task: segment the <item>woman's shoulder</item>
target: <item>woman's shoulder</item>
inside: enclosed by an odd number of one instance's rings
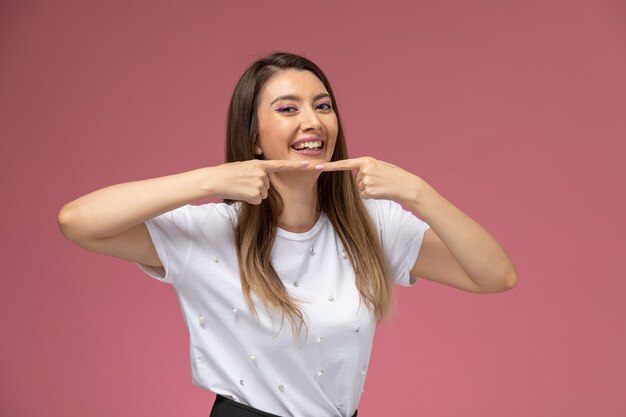
[[[194,226],[206,227],[217,226],[221,224],[232,227],[237,222],[239,204],[213,203],[204,203],[195,205],[189,204],[182,206],[151,219],[150,222],[166,227],[170,227],[192,231],[196,229]]]
[[[218,203],[207,203],[195,205],[187,205],[186,208],[196,221],[203,223],[207,221],[217,221],[221,220],[233,223],[236,221],[241,204],[237,202],[230,204],[220,202]]]
[[[388,214],[398,210],[402,210],[402,206],[399,204],[391,200],[377,199],[363,199],[361,200],[368,211],[371,217],[375,217]]]
[[[422,221],[417,218],[411,211],[407,210],[400,204],[391,200],[383,200],[365,199],[363,201],[364,205],[369,213],[371,219],[378,229],[391,227],[394,228],[398,228],[418,226]]]

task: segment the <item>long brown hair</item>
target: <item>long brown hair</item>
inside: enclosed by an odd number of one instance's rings
[[[356,189],[355,181],[349,171],[321,172],[317,185],[319,207],[327,216],[342,242],[354,269],[357,287],[364,302],[374,313],[378,321],[389,315],[392,305],[392,286],[383,252],[371,219]],[[235,234],[242,289],[247,303],[253,313],[257,314],[251,296],[252,291],[269,311],[279,313],[290,321],[294,333],[298,335],[306,325],[303,314],[295,299],[289,295],[271,262],[271,254],[275,239],[278,220],[283,207],[280,195],[270,187],[267,198],[259,205],[241,202]],[[310,71],[319,78],[329,93],[338,123],[337,141],[331,160],[341,160],[349,157],[335,97],[329,82],[320,68],[308,59],[294,54],[278,52],[257,60],[243,73],[234,90],[228,110],[226,154],[227,162],[251,160],[257,157],[254,152],[254,145],[258,132],[257,110],[260,91],[268,80],[278,72],[289,69]],[[230,204],[234,201],[225,200]]]

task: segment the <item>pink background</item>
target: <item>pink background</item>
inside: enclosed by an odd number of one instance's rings
[[[512,257],[520,275],[517,289],[500,295],[474,295],[424,281],[411,289],[399,289],[396,319],[379,328],[359,416],[626,416],[626,279],[624,272],[626,117],[626,4],[622,1],[336,1],[297,2],[121,1],[1,1],[0,6],[0,91],[2,278],[0,293],[0,416],[207,416],[214,397],[191,384],[187,334],[173,288],[147,278],[132,264],[86,252],[65,240],[57,230],[56,215],[63,203],[104,185],[183,171],[222,162],[226,107],[236,80],[252,59],[277,49],[305,54],[324,68],[335,87],[352,156],[371,155],[400,165],[419,175],[494,234]]]

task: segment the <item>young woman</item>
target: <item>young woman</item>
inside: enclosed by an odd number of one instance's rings
[[[319,68],[304,57],[277,52],[250,65],[235,88],[228,111],[227,163],[170,176],[121,184],[95,191],[67,204],[58,215],[62,234],[84,248],[138,263],[150,276],[172,284],[177,291],[190,336],[193,383],[218,394],[210,416],[354,416],[356,412],[367,370],[376,322],[390,315],[393,285],[413,285],[417,276],[471,292],[498,292],[514,288],[517,278],[513,264],[499,244],[482,227],[446,200],[421,178],[394,165],[368,157],[349,159],[335,98],[328,80]],[[222,198],[225,203],[197,205],[190,204],[204,198]]]

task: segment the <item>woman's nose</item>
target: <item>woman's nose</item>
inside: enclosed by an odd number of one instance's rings
[[[321,122],[317,113],[313,109],[309,109],[301,112],[302,117],[301,118],[301,128],[304,132],[304,130],[318,130],[321,126]]]

